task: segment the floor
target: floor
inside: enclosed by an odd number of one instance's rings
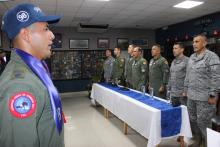
[[[128,135],[123,135],[123,123],[117,118],[111,114],[108,120],[104,117],[103,112],[103,107],[96,107],[92,106],[87,92],[78,92],[76,93],[69,93],[61,94],[61,97],[63,105],[63,109],[67,119],[67,123],[65,125],[65,143],[66,147],[147,147],[147,139],[142,136],[130,128],[128,130]],[[160,147],[179,147],[179,145],[176,141],[176,138],[172,139],[161,141]]]

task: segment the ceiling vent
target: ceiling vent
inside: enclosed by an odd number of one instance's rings
[[[77,32],[81,32],[92,33],[103,33],[107,31],[109,27],[109,25],[107,24],[96,25],[92,24],[85,24],[79,23],[78,27],[77,28]]]

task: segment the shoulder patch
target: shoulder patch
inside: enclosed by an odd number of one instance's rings
[[[148,63],[145,61],[142,63],[145,65]]]
[[[168,65],[168,61],[166,60],[163,62]]]
[[[16,94],[10,98],[8,106],[9,110],[12,115],[13,116],[17,118],[22,119],[26,118],[30,116],[35,112],[36,108],[36,101],[33,95],[27,92],[20,92]]]
[[[122,57],[121,62],[124,62],[124,59]]]

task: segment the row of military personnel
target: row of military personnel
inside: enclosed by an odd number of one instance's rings
[[[199,34],[193,38],[193,46],[194,52],[189,58],[183,55],[184,47],[182,43],[175,43],[173,47],[173,54],[175,58],[172,62],[170,69],[167,60],[161,56],[161,50],[160,45],[153,45],[151,51],[153,57],[150,61],[149,66],[146,60],[142,56],[142,51],[140,47],[132,45],[128,46],[128,52],[130,57],[126,60],[120,56],[120,49],[115,47],[114,52],[116,58],[111,57],[111,51],[107,49],[106,54],[107,58],[104,63],[104,78],[107,83],[110,80],[121,79],[125,78],[128,87],[133,89],[140,90],[143,85],[148,88],[153,88],[155,97],[165,98],[166,90],[170,91],[172,99],[178,101],[187,106],[194,138],[194,143],[190,146],[206,146],[206,128],[211,126],[211,120],[216,114],[216,103],[218,99],[218,93],[220,90],[220,61],[218,55],[206,48],[207,42],[206,36]]]
[[[106,55],[107,59],[104,62],[103,68],[104,74],[104,80],[107,82],[114,81],[122,84],[124,80],[127,88],[128,87],[137,90],[141,91],[143,86],[148,87],[152,87],[154,90],[154,95],[157,96],[165,98],[165,86],[167,85],[169,76],[169,68],[167,60],[163,57],[161,56],[160,52],[161,50],[160,45],[154,45],[152,48],[152,55],[153,57],[150,62],[149,67],[147,60],[142,57],[142,50],[140,47],[133,45],[129,45],[128,50],[129,57],[126,59],[122,57],[121,56],[121,49],[117,47],[114,49],[114,53],[115,57],[114,59],[111,54],[111,50],[106,50]]]

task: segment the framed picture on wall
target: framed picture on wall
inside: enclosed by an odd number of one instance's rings
[[[143,47],[148,47],[148,39],[144,38],[140,39],[136,39],[132,40],[132,44]]]
[[[89,39],[70,39],[70,44],[69,42],[70,48],[71,49],[88,49],[89,47]]]
[[[53,34],[55,35],[55,39],[53,41],[53,48],[62,48],[62,34],[58,33]]]
[[[107,38],[98,38],[97,41],[97,47],[100,48],[105,48],[103,49],[109,48],[109,39]]]
[[[129,39],[127,38],[117,38],[117,47],[119,47],[123,50],[126,50],[128,48],[129,44]]]

